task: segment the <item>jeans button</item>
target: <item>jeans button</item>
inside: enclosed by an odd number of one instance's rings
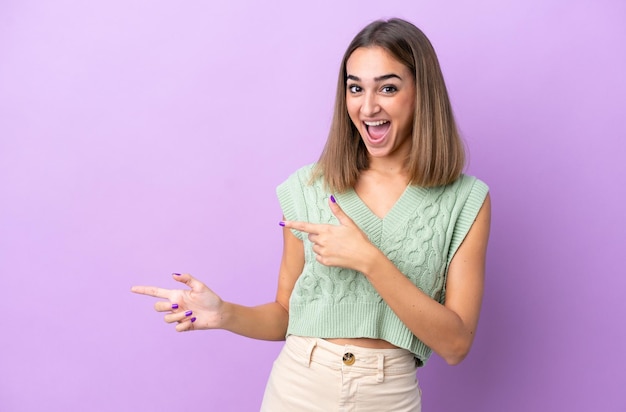
[[[355,362],[355,356],[351,353],[348,352],[343,355],[343,363],[348,366],[350,366],[354,364]]]

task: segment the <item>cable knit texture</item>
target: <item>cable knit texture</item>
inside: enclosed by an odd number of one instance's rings
[[[383,220],[374,215],[353,190],[334,195],[341,208],[366,234],[369,238],[395,265],[398,269],[423,291],[434,299],[444,304],[446,274],[450,261],[472,225],[488,191],[487,185],[474,177],[463,175],[452,184],[434,188],[409,186]],[[412,352],[424,364],[432,351],[415,336],[400,320],[361,273],[344,268],[324,266],[316,261],[311,244],[304,233],[293,230],[294,234],[304,242],[305,260],[303,271],[297,281],[291,296],[288,334],[324,338],[368,338],[383,339]],[[312,164],[298,170],[277,188],[277,194],[286,219],[314,223],[339,224],[328,205],[329,193],[325,192],[322,178],[310,183]]]

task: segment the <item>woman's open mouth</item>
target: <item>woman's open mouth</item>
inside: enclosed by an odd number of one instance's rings
[[[373,143],[377,143],[382,141],[386,135],[390,128],[390,122],[387,120],[379,120],[377,121],[364,121],[364,122],[369,140]]]

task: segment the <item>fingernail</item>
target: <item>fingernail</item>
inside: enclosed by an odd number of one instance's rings
[[[192,315],[193,312],[191,311],[187,311],[186,313],[185,311],[185,316],[189,316]]]
[[[330,199],[332,203],[336,203],[336,200],[333,195],[330,195]]]
[[[176,309],[180,306],[179,305],[175,303],[171,305],[172,309]]]
[[[284,221],[280,221],[279,224],[280,226],[284,227],[285,226],[285,222]]]
[[[182,275],[179,273],[173,273],[173,275],[180,276]]]
[[[196,317],[192,317],[190,320],[192,323],[196,321]]]

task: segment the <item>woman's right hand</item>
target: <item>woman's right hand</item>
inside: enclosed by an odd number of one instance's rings
[[[151,286],[132,286],[131,291],[135,293],[166,299],[168,301],[157,301],[154,306],[157,312],[167,312],[163,319],[168,323],[176,323],[176,330],[180,332],[199,329],[216,329],[222,326],[222,316],[221,311],[224,303],[221,298],[204,284],[188,274],[175,274],[171,274],[175,280],[188,286],[191,290],[173,289],[167,289]]]

